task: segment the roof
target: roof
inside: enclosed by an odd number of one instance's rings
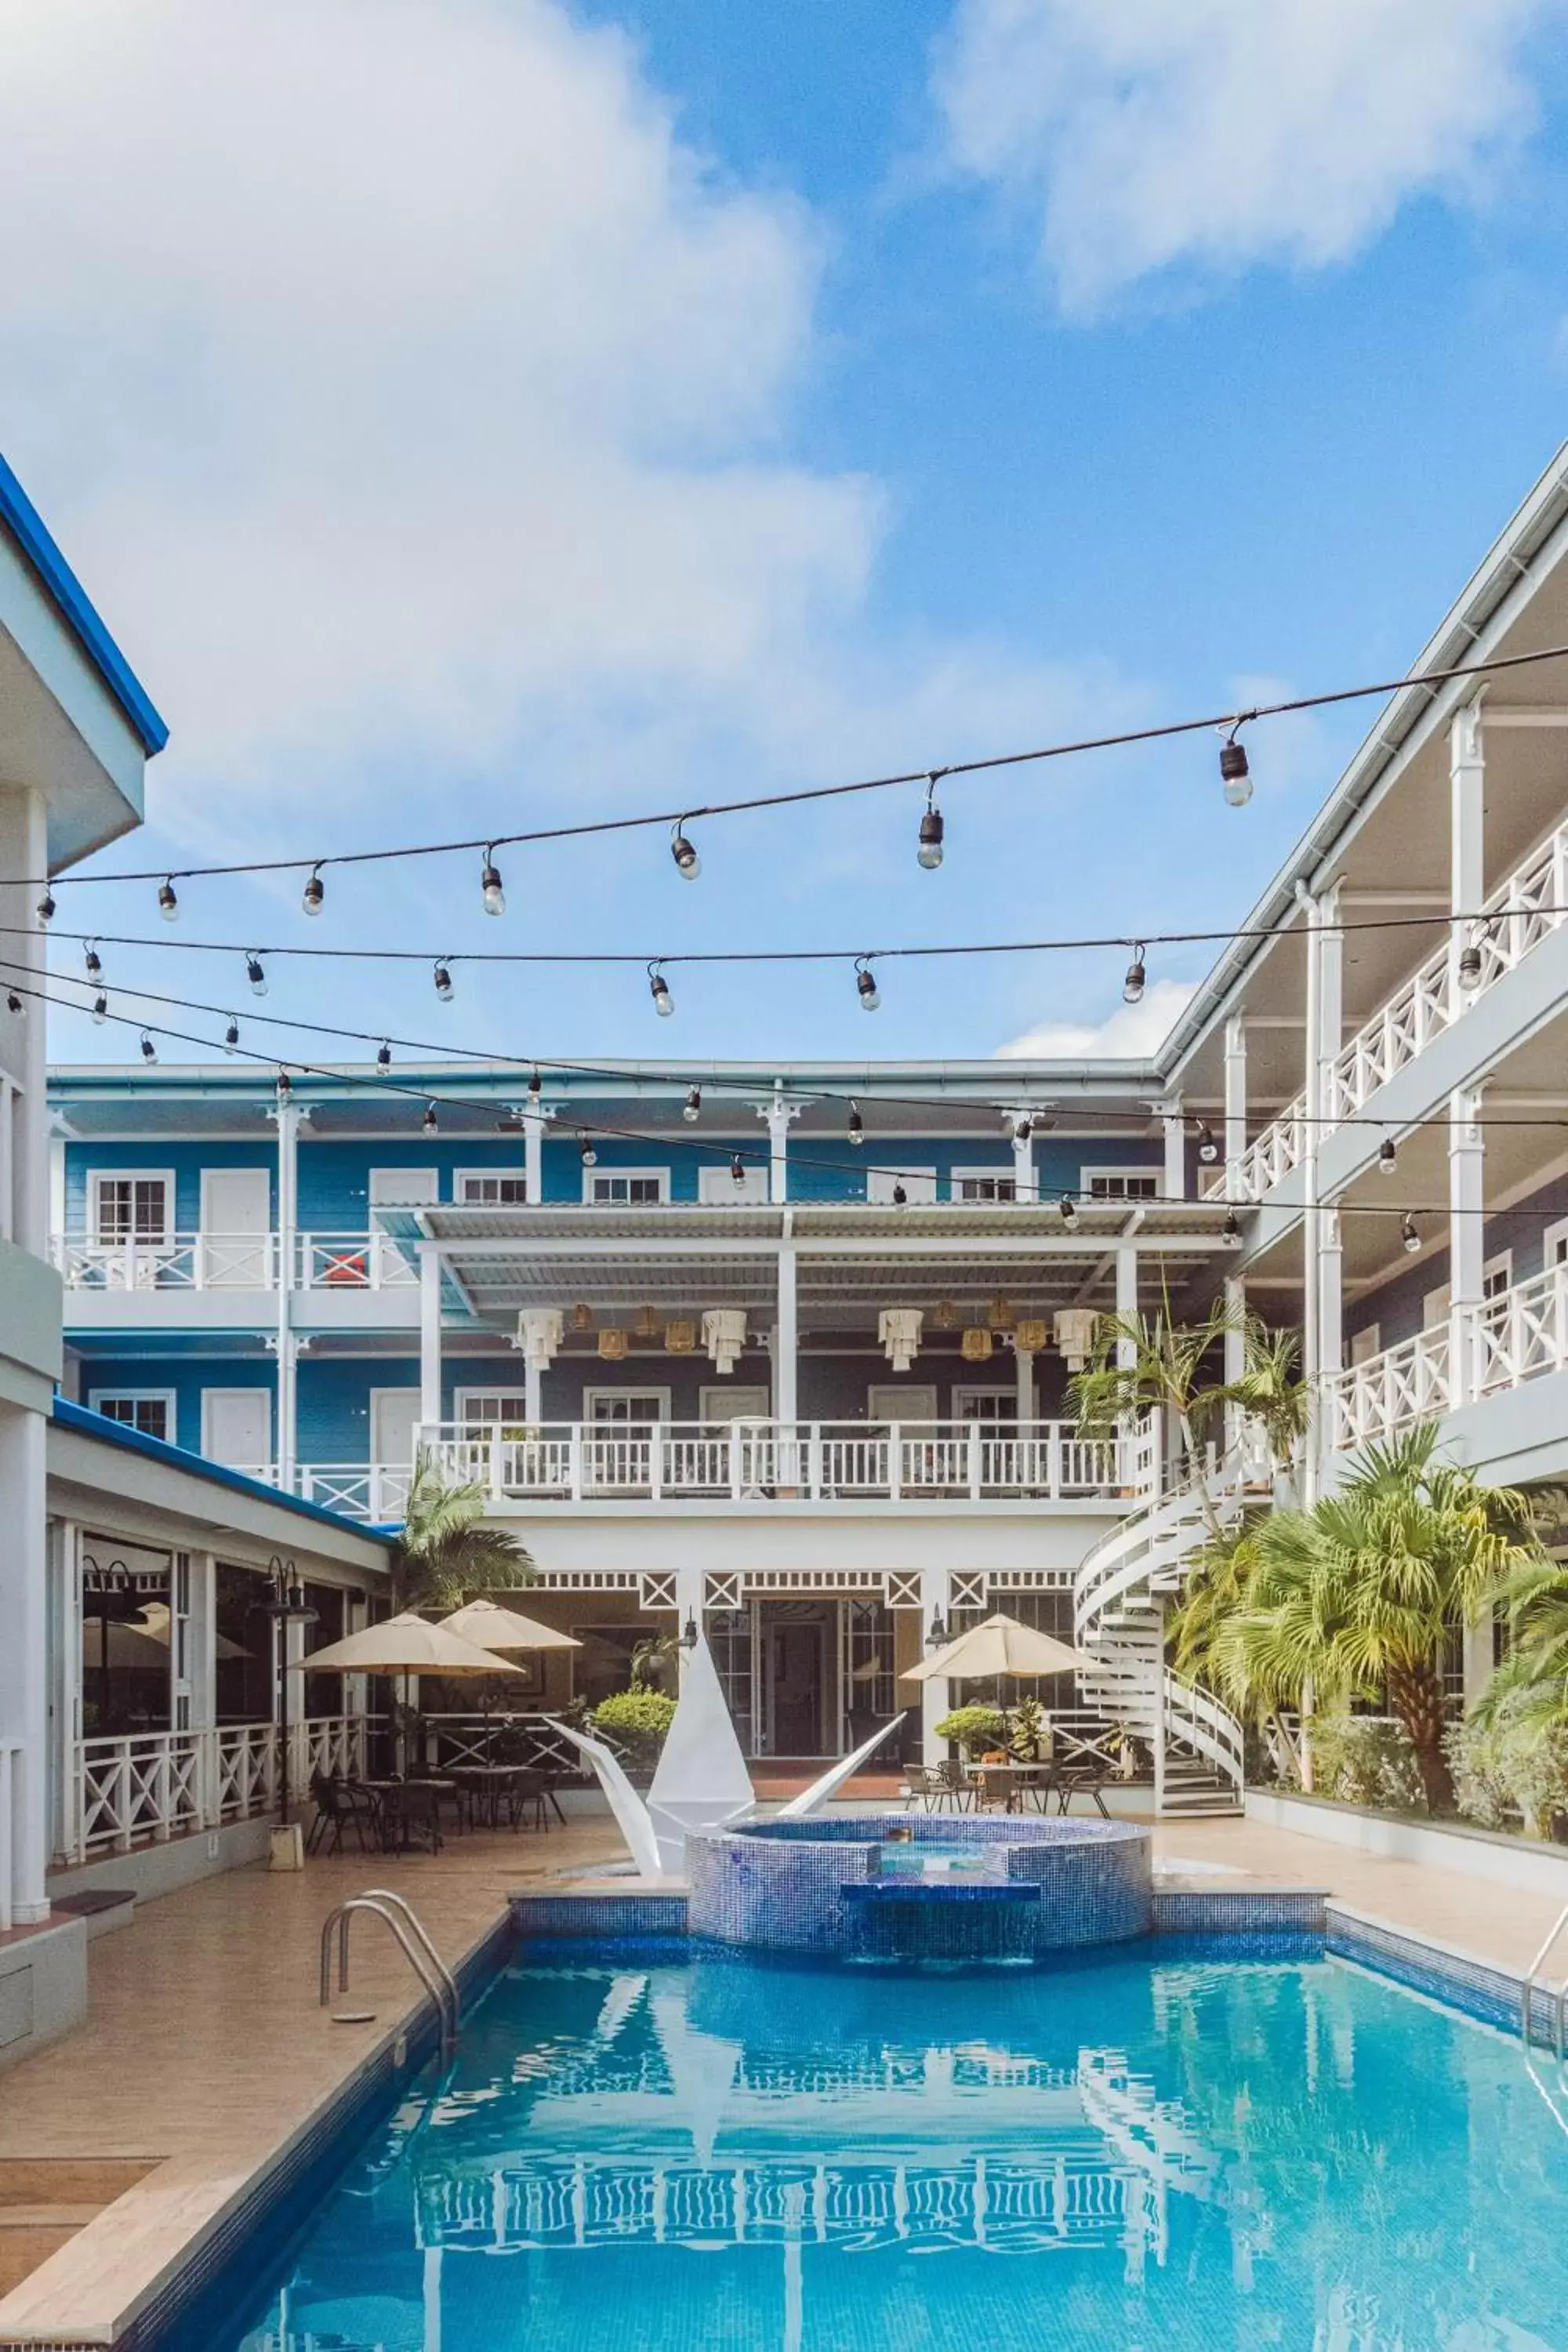
[[[201,1455],[153,1438],[57,1394],[52,1404],[51,1418],[58,1425],[201,1478],[205,1483],[226,1488],[390,1549],[395,1538],[392,1533],[343,1517],[319,1505],[284,1492],[243,1473],[216,1464]]]
[[[121,709],[147,756],[156,755],[168,741],[168,729],[8,464],[0,455],[0,520],[7,528],[84,652]]]

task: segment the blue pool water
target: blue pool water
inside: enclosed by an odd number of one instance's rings
[[[253,2278],[241,2303],[178,2339],[205,2352],[1568,2352],[1568,2143],[1530,2083],[1517,2042],[1305,1947],[1282,1943],[1245,1962],[1174,1939],[1072,1958],[1025,1975],[896,1978],[562,1945],[525,1950],[471,2016],[449,2084],[428,2073],[358,2151],[270,2279]]]

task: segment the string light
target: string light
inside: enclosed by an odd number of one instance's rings
[[[25,1009],[23,1001],[14,988],[7,991],[6,1003],[8,1012],[14,1015],[20,1015]]]
[[[307,916],[314,918],[320,915],[324,900],[324,885],[318,864],[312,870],[304,887],[302,894],[302,909]]]
[[[682,1108],[682,1118],[689,1123],[697,1121],[700,1115],[702,1099],[700,1087],[693,1084],[689,1089]]]
[[[943,772],[939,771],[931,774],[928,782],[927,803],[920,821],[919,833],[918,863],[924,870],[935,870],[942,866],[943,857],[944,822],[941,812],[936,806],[934,796],[939,775]]]
[[[101,961],[94,946],[89,943],[84,955],[84,963],[87,981],[90,983],[99,983],[102,978],[102,967]]]
[[[165,877],[158,891],[158,905],[161,917],[167,922],[172,923],[177,920],[179,909],[178,898],[174,885],[173,876]]]
[[[1407,1212],[1403,1218],[1401,1228],[1401,1237],[1405,1252],[1413,1255],[1418,1253],[1422,1246],[1421,1237],[1411,1214]]]
[[[240,1039],[240,1030],[237,1018],[230,1014],[224,1034],[223,1044],[226,1055],[232,1057],[239,1045]]]
[[[57,903],[51,887],[46,886],[43,895],[37,902],[36,910],[38,919],[47,926],[52,920],[57,913]]]
[[[1021,1118],[1014,1123],[1012,1130],[1014,1141],[1019,1145],[1031,1142],[1033,1134],[1032,1118]]]
[[[591,1136],[586,1129],[580,1129],[576,1135],[582,1165],[585,1168],[593,1168],[597,1162],[597,1154]]]
[[[143,1061],[149,1065],[156,1064],[158,1058],[156,1047],[151,1035],[147,1030],[143,1029],[141,1034],[140,1047]]]
[[[696,849],[684,832],[685,818],[681,817],[673,827],[670,845],[672,857],[682,878],[691,882],[699,877],[701,870],[700,860]]]
[[[292,1080],[288,1071],[280,1067],[277,1073],[276,1087],[278,1097],[280,1102],[286,1103],[290,1099],[292,1093]]]
[[[390,1041],[384,1039],[379,1046],[376,1056],[376,1063],[378,1074],[384,1076],[391,1070],[393,1064],[393,1055]]]
[[[742,1153],[736,1152],[731,1157],[730,1171],[732,1181],[737,1184],[744,1183],[748,1171]]]
[[[422,1129],[427,1135],[435,1135],[438,1130],[438,1120],[435,1102],[427,1103],[422,1120]]]
[[[1239,1244],[1241,1237],[1241,1228],[1239,1219],[1235,1210],[1231,1209],[1226,1217],[1223,1231],[1225,1240],[1231,1244]]]
[[[1247,805],[1254,793],[1246,749],[1238,740],[1237,730],[1243,722],[1239,717],[1233,725],[1231,732],[1222,744],[1219,756],[1219,768],[1226,804],[1237,809]],[[1243,715],[1256,718],[1257,712]]]
[[[1124,1003],[1134,1006],[1142,1000],[1146,986],[1145,950],[1142,942],[1134,946],[1133,956],[1126,972],[1122,992]]]
[[[481,877],[481,895],[484,910],[487,915],[498,918],[505,914],[505,898],[501,875],[494,861],[494,844],[487,846]]]
[[[106,992],[100,992],[95,997],[91,1009],[91,1018],[95,1025],[102,1025],[108,1018],[109,1002]]]
[[[901,1182],[895,1181],[892,1189],[891,1199],[892,1205],[897,1208],[907,1205],[908,1198],[907,1191]]]
[[[1197,1155],[1200,1161],[1206,1165],[1213,1165],[1219,1157],[1218,1144],[1207,1122],[1200,1120],[1198,1129]]]
[[[1064,1192],[1060,1197],[1058,1207],[1061,1221],[1064,1226],[1070,1230],[1076,1225],[1078,1212],[1073,1197],[1070,1192]]]
[[[537,1108],[542,1093],[542,1080],[539,1070],[536,1066],[531,1071],[527,1088],[531,1107]]]
[[[858,1102],[852,1098],[848,1107],[847,1128],[847,1140],[850,1146],[857,1148],[864,1147],[865,1132],[863,1118]]]
[[[1457,975],[1460,988],[1472,993],[1479,985],[1482,976],[1481,941],[1489,936],[1490,925],[1483,925],[1479,930],[1473,931],[1458,958]]]
[[[875,978],[865,958],[858,958],[856,964],[856,981],[861,1009],[868,1013],[875,1013],[879,1007],[881,1002]]]
[[[264,970],[258,955],[253,951],[248,951],[246,958],[246,975],[252,992],[259,999],[268,994],[268,984]]]
[[[1380,1145],[1378,1155],[1378,1170],[1381,1174],[1391,1175],[1396,1171],[1397,1154],[1395,1143],[1391,1137],[1384,1136]]]
[[[451,1002],[455,993],[454,984],[447,961],[443,960],[437,960],[433,969],[433,982],[437,998],[444,1003]]]
[[[667,982],[657,965],[651,963],[648,968],[649,988],[657,1013],[661,1017],[671,1017],[675,1009],[674,1000]]]

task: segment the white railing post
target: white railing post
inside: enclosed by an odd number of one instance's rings
[[[807,1444],[807,1486],[811,1499],[821,1499],[823,1486],[823,1441],[820,1423],[814,1422],[809,1424]]]
[[[889,1425],[887,1471],[887,1486],[890,1499],[900,1499],[902,1492],[901,1467],[901,1425],[896,1422]]]
[[[1058,1420],[1047,1424],[1047,1498],[1054,1502],[1061,1499],[1063,1478],[1063,1425]]]
[[[664,1471],[663,1454],[665,1433],[663,1425],[657,1421],[649,1426],[648,1445],[648,1481],[650,1499],[656,1501],[661,1498],[664,1491]]]
[[[982,1431],[980,1423],[976,1421],[970,1424],[967,1444],[967,1481],[970,1498],[974,1501],[981,1500],[983,1478]]]
[[[502,1426],[499,1420],[492,1426],[489,1440],[488,1484],[491,1500],[500,1501],[504,1496],[504,1455]]]
[[[570,1499],[577,1503],[583,1499],[584,1485],[584,1424],[574,1422],[570,1427],[568,1444],[568,1481]]]

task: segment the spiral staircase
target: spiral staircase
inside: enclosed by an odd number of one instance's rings
[[[1215,1526],[1234,1528],[1242,1517],[1247,1460],[1239,1452],[1131,1514],[1085,1556],[1075,1579],[1076,1646],[1097,1662],[1078,1675],[1082,1703],[1104,1711],[1150,1748],[1154,1757],[1156,1811],[1163,1819],[1236,1813],[1241,1807],[1244,1780],[1243,1730],[1239,1721],[1212,1696],[1171,1670],[1165,1663],[1164,1616],[1166,1601],[1178,1597]]]

